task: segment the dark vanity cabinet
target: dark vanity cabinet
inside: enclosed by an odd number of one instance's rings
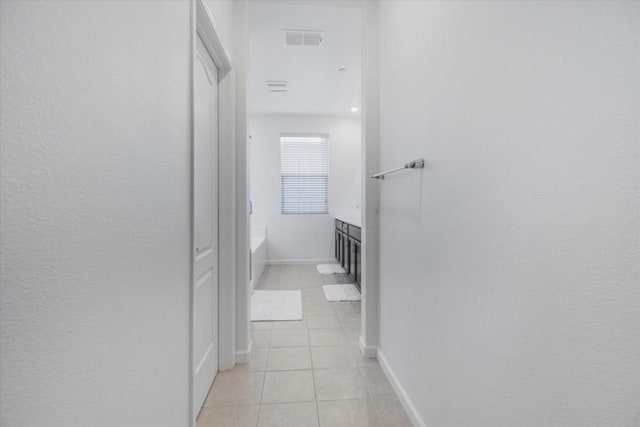
[[[347,262],[348,239],[348,235],[340,228],[336,227],[335,234],[335,256],[336,260],[340,263],[342,267],[346,269],[345,266]]]
[[[335,257],[351,278],[356,286],[360,289],[361,279],[361,228],[352,224],[347,223],[337,219],[335,221],[335,245],[334,249]]]
[[[349,225],[350,259],[350,264],[349,273],[354,281],[358,288],[360,288],[361,278],[361,228],[353,225]]]

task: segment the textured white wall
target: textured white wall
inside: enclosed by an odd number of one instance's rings
[[[479,2],[380,2],[380,128],[382,169],[422,156],[429,162],[424,171],[399,174],[380,183],[380,280],[381,350],[427,426],[637,426],[640,422],[640,63],[640,2]]]
[[[360,202],[361,140],[360,119],[325,116],[267,114],[269,115],[251,115],[250,132],[253,138],[250,143],[250,176],[251,184],[250,197],[253,203],[252,225],[267,225],[267,243],[269,260],[333,260],[333,238],[334,217],[336,213],[353,211]],[[329,134],[330,138],[329,145],[329,215],[282,215],[280,203],[280,134],[295,132]]]
[[[1,173],[1,318],[0,417],[2,426],[186,426],[189,421],[189,323],[190,43],[190,7],[188,2],[111,1],[81,2],[3,0],[0,4],[0,71],[2,96],[0,103]]]

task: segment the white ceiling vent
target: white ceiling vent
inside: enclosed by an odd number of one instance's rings
[[[323,31],[300,30],[283,30],[285,38],[285,44],[289,46],[318,46],[322,43]]]
[[[286,81],[265,81],[265,84],[268,91],[273,92],[287,92],[288,88],[288,82]]]

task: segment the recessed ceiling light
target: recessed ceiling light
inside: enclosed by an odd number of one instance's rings
[[[350,109],[351,112],[355,113],[359,111],[359,108],[356,106],[352,106]]]

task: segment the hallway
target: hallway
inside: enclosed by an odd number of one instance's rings
[[[252,322],[253,349],[250,362],[219,373],[197,421],[197,427],[303,426],[366,426],[403,427],[412,425],[378,363],[375,359],[365,359],[358,348],[360,321],[360,302],[328,303],[323,295],[322,284],[348,283],[344,275],[319,275],[313,265],[267,266],[256,289],[281,290],[301,289],[303,299],[303,320],[283,322]]]
[[[422,427],[640,427],[640,0],[511,1],[391,0],[0,0],[0,427],[418,426]],[[290,290],[286,316],[257,318],[250,308],[254,290]],[[362,303],[326,301],[322,285],[352,281],[362,288]],[[338,259],[349,276],[320,276],[314,266]],[[250,322],[254,319],[302,319],[298,321]]]

